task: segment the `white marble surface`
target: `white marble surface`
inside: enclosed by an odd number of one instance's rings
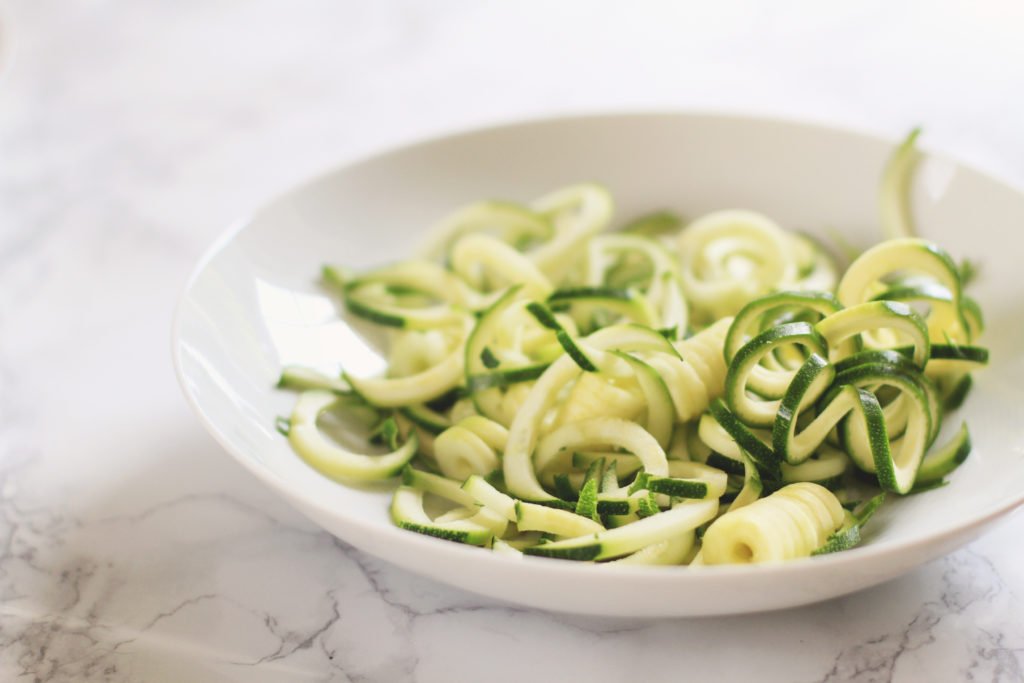
[[[186,408],[172,377],[168,343],[171,308],[193,261],[224,226],[284,188],[329,165],[411,138],[466,125],[544,113],[614,108],[696,107],[773,113],[847,124],[896,136],[918,121],[927,125],[926,145],[967,159],[1024,186],[1024,8],[1018,3],[848,3],[700,3],[498,3],[442,2],[19,0],[0,13],[0,588],[0,681],[469,681],[681,679],[799,681],[1024,681],[1024,516],[1020,513],[974,545],[892,583],[854,596],[803,609],[738,618],[666,621],[618,621],[560,616],[497,605],[388,567],[317,530],[279,502],[221,452]]]

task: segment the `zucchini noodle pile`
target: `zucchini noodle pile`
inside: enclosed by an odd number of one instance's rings
[[[322,278],[340,297],[350,315],[389,333],[388,370],[384,377],[328,376],[300,367],[285,368],[279,386],[301,391],[292,415],[278,424],[295,451],[319,472],[344,483],[401,478],[389,507],[394,524],[409,530],[508,554],[632,564],[709,564],[775,562],[846,549],[860,542],[861,528],[887,494],[906,495],[941,485],[971,450],[966,424],[949,441],[935,447],[944,415],[959,406],[970,388],[971,372],[987,363],[987,351],[974,343],[983,329],[980,308],[963,291],[967,274],[937,244],[915,237],[906,196],[915,155],[913,134],[888,163],[881,194],[883,224],[890,238],[858,255],[843,272],[820,244],[753,211],[719,211],[686,223],[670,213],[651,214],[612,232],[613,199],[594,183],[566,187],[526,205],[489,201],[466,206],[438,224],[417,258],[362,273],[326,266]],[[330,436],[327,422],[340,418],[365,429],[367,446],[353,450]]]

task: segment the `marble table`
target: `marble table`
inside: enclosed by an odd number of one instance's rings
[[[884,586],[817,606],[754,616],[662,621],[579,618],[503,606],[399,571],[323,533],[279,501],[221,452],[187,409],[172,376],[168,341],[171,309],[195,258],[227,224],[295,182],[341,161],[433,132],[517,117],[601,109],[699,108],[764,113],[833,122],[897,136],[914,123],[926,124],[925,143],[1024,185],[1023,9],[1015,3],[849,3],[824,9],[814,2],[630,3],[495,3],[439,2],[18,0],[0,10],[0,681],[386,681],[661,680],[856,681],[1024,681],[1024,515],[1018,514],[969,547]]]

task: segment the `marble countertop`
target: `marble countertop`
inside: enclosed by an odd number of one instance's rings
[[[817,606],[743,617],[652,621],[570,617],[502,606],[392,568],[317,530],[226,457],[187,409],[173,378],[168,344],[171,310],[192,264],[228,223],[305,177],[334,164],[398,142],[462,126],[550,113],[603,109],[700,108],[775,114],[837,123],[897,136],[914,123],[926,124],[925,143],[1024,185],[1024,8],[1018,3],[848,3],[823,11],[816,2],[624,3],[598,12],[594,3],[357,2],[21,0],[0,5],[0,679],[7,681],[618,681],[641,674],[644,680],[859,681],[1024,681],[1024,515],[1018,514],[969,547],[878,588]]]

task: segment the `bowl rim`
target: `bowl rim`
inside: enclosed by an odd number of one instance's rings
[[[204,250],[179,291],[172,319],[170,340],[175,376],[189,406],[209,434],[232,458],[267,486],[333,517],[339,514],[338,506],[328,507],[320,498],[307,495],[302,486],[285,478],[231,445],[216,423],[206,415],[189,389],[183,362],[182,323],[187,302],[197,280],[215,258],[261,213],[289,196],[341,172],[373,160],[456,139],[536,125],[559,124],[602,119],[687,118],[721,119],[739,123],[766,123],[812,129],[822,133],[837,133],[871,143],[894,141],[866,129],[797,117],[701,108],[616,109],[612,108],[502,119],[415,136],[359,154],[311,174],[270,198],[243,217],[235,220]],[[683,566],[615,566],[615,575],[620,579],[629,575],[648,581],[703,581],[718,577],[755,576],[766,580],[797,578],[802,574],[858,562],[883,562],[898,555],[940,545],[954,537],[969,534],[1024,506],[1024,489],[1017,495],[985,508],[965,522],[907,541],[892,540],[866,544],[843,552],[798,559],[776,564],[703,566],[697,571]],[[568,562],[550,558],[528,556],[509,558],[462,544],[446,542],[390,526],[384,528],[358,517],[345,517],[345,523],[372,535],[385,535],[426,553],[445,554],[508,567],[511,561],[526,571],[564,573],[599,577],[607,575],[606,570],[594,571],[588,563]],[[1024,196],[1024,189],[971,164],[921,147],[928,157],[950,163],[1008,191]]]

